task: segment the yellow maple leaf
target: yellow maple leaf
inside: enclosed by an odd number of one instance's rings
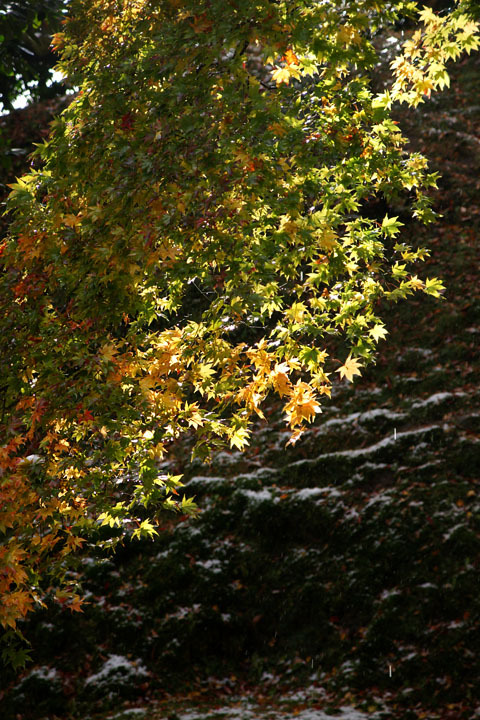
[[[264,388],[265,383],[260,382],[258,380],[250,383],[239,391],[236,396],[236,399],[239,404],[244,404],[249,410],[254,411],[257,415],[263,419],[264,415],[259,406],[263,399],[263,395],[262,391]]]
[[[100,353],[105,359],[111,362],[113,361],[117,352],[116,348],[111,344],[106,344],[101,348]]]
[[[431,8],[424,6],[422,11],[419,12],[419,17],[421,21],[425,24],[438,23],[440,18],[436,15],[435,15]]]
[[[300,324],[303,322],[306,311],[307,313],[307,308],[303,302],[294,302],[289,310],[287,310],[285,314],[292,318],[294,322]]]
[[[139,385],[142,391],[143,392],[147,392],[155,387],[157,383],[157,381],[154,377],[147,375],[139,380]]]
[[[284,216],[281,220],[279,228],[280,232],[284,232],[288,234],[291,238],[295,238],[299,227],[297,223],[288,216]]]
[[[361,375],[360,368],[363,366],[354,358],[352,358],[350,353],[343,366],[337,369],[336,372],[339,372],[341,378],[345,378],[352,383],[354,375]]]
[[[215,373],[215,371],[211,363],[207,363],[203,364],[199,364],[198,372],[202,379],[206,380],[213,376]]]
[[[255,366],[258,371],[262,374],[268,374],[270,371],[272,361],[270,355],[266,349],[266,343],[262,341],[257,344],[257,348],[253,348],[247,351],[246,350],[246,354]]]
[[[358,44],[362,41],[359,32],[352,26],[348,25],[344,25],[340,26],[337,32],[337,37],[340,42],[348,47],[353,44]]]
[[[158,252],[159,257],[163,260],[171,259],[174,260],[177,256],[179,249],[176,245],[163,240],[159,247]]]
[[[325,227],[316,232],[316,237],[318,238],[319,246],[326,251],[330,251],[336,246],[337,242],[337,233],[332,229],[328,227]]]
[[[290,445],[295,445],[298,439],[304,434],[304,430],[300,428],[296,428],[292,433],[289,439],[286,444],[287,446]]]
[[[421,77],[416,84],[416,90],[421,93],[429,97],[430,97],[432,89],[434,89],[433,83],[431,79],[425,77]]]
[[[81,219],[82,218],[77,215],[70,214],[63,216],[63,223],[69,227],[74,227],[79,224],[81,223]]]
[[[229,439],[231,447],[237,447],[240,451],[248,444],[249,432],[247,428],[240,427],[233,431]]]
[[[297,425],[301,425],[306,421],[311,422],[317,413],[322,412],[313,389],[307,384],[299,380],[290,392],[291,397],[290,401],[286,404],[285,409],[289,424],[292,429]]]
[[[289,379],[288,374],[290,369],[287,363],[283,363],[279,364],[276,364],[273,370],[270,375],[275,389],[281,397],[285,396],[290,394],[291,390],[291,383]]]
[[[184,411],[187,415],[187,419],[188,425],[197,428],[204,424],[204,420],[197,404],[192,402],[191,404],[185,403]]]
[[[290,65],[282,68],[278,67],[273,73],[272,76],[272,80],[276,83],[277,87],[283,83],[288,85],[291,77],[300,78],[300,72],[298,66],[294,65]]]
[[[372,338],[376,341],[380,340],[378,339],[383,339],[388,333],[388,332],[383,325],[377,324],[374,327],[369,330],[369,333]]]
[[[410,284],[413,289],[418,290],[422,289],[424,286],[424,282],[415,275],[416,276],[411,276],[410,280]]]

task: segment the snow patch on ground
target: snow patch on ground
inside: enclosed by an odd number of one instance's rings
[[[138,679],[148,677],[148,672],[144,666],[139,662],[134,662],[121,655],[111,654],[104,664],[99,672],[91,675],[85,680],[85,685],[95,685],[107,683],[109,684],[118,679]]]
[[[270,709],[264,705],[258,707],[248,701],[240,705],[219,707],[207,712],[195,711],[180,712],[176,716],[180,720],[213,720],[217,718],[224,720],[232,720],[236,719],[243,720],[285,720],[293,717],[297,720],[368,720],[376,720],[382,716],[376,712],[365,713],[355,708],[344,706],[334,711],[323,711],[316,708],[296,709],[290,711],[286,708],[285,710]]]
[[[273,496],[274,490],[270,491],[269,489],[253,490],[243,489],[239,489],[237,493],[246,497],[251,501],[256,504],[265,501],[272,501],[274,502],[278,499]]]
[[[164,623],[172,619],[182,619],[190,617],[195,614],[199,613],[201,609],[201,605],[199,603],[195,603],[190,607],[179,607],[173,612],[165,615],[162,621]]]
[[[387,491],[385,492],[380,492],[372,495],[365,505],[364,504],[363,511],[374,505],[381,504],[388,504],[392,502],[393,498],[391,491]]]
[[[57,669],[46,666],[41,666],[34,669],[25,677],[21,680],[17,686],[17,688],[21,687],[25,683],[34,679],[43,681],[48,682],[53,682],[60,678]]]
[[[448,541],[458,530],[462,530],[465,526],[464,522],[457,524],[453,526],[445,533],[444,532],[443,538],[444,542]]]
[[[138,718],[143,717],[147,714],[148,708],[130,708],[122,711],[121,712],[109,717],[110,720],[130,720],[130,718]]]
[[[203,485],[214,484],[221,484],[226,482],[225,477],[215,476],[211,476],[197,475],[192,478],[188,483],[185,483],[185,488],[192,484],[199,484]]]
[[[215,574],[222,572],[223,568],[222,563],[217,559],[208,559],[204,561],[198,560],[196,561],[196,565],[201,567]]]
[[[237,451],[233,451],[230,453],[223,451],[221,451],[217,453],[216,452],[214,460],[215,464],[219,466],[228,466],[233,465],[237,463],[243,459],[243,455]]]
[[[397,421],[401,420],[405,417],[405,413],[401,412],[395,412],[391,410],[384,408],[375,408],[368,411],[362,412],[359,417],[359,422],[364,422],[377,419],[379,418],[393,421]]]
[[[310,500],[315,497],[321,496],[323,497],[328,496],[336,498],[338,497],[342,497],[342,492],[336,488],[331,486],[325,486],[323,487],[313,487],[303,488],[290,494],[290,499],[301,500]]]
[[[450,392],[438,392],[422,400],[416,402],[411,405],[411,409],[414,410],[428,406],[437,405],[447,400],[465,396],[465,392],[458,392],[454,393]]]
[[[411,430],[402,431],[387,437],[374,444],[363,448],[337,451],[323,454],[311,459],[304,459],[291,463],[289,467],[292,467],[319,463],[335,457],[356,458],[362,457],[374,454],[379,450],[393,445],[402,439],[409,439],[417,436],[426,434],[431,431],[437,429],[441,429],[441,426],[437,424],[430,425]]]
[[[332,428],[345,425],[349,425],[355,422],[360,416],[361,412],[355,412],[341,418],[333,418],[324,422],[318,426],[318,433],[321,434],[328,432]]]

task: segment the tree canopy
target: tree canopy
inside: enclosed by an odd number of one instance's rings
[[[449,84],[446,62],[479,47],[478,26],[460,6],[442,17],[411,2],[313,0],[240,2],[236,0],[72,0],[63,32],[53,36],[62,71],[80,92],[53,125],[51,137],[34,154],[34,169],[11,186],[11,233],[0,249],[2,444],[0,448],[1,623],[15,630],[18,619],[45,600],[53,576],[61,579],[55,597],[75,610],[80,601],[69,584],[68,559],[102,523],[116,530],[103,541],[109,544],[123,535],[154,536],[158,514],[166,507],[194,513],[194,502],[178,494],[182,478],[160,471],[172,442],[185,433],[194,434],[194,455],[205,459],[220,445],[242,448],[248,443],[254,417],[264,418],[262,407],[271,394],[281,399],[293,443],[321,410],[321,400],[330,395],[333,374],[350,381],[375,359],[375,346],[387,333],[380,314],[380,301],[397,301],[419,291],[438,297],[443,285],[435,278],[419,278],[414,264],[427,253],[402,241],[401,226],[409,217],[427,224],[434,219],[428,194],[436,179],[422,154],[409,152],[393,111],[400,102],[414,107]],[[385,89],[374,89],[371,82],[383,36],[399,45]],[[371,211],[375,202],[401,209],[397,213]],[[406,26],[404,45],[391,28]]]

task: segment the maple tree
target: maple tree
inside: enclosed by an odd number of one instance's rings
[[[35,169],[12,185],[10,235],[0,247],[2,270],[0,281],[2,382],[0,510],[0,622],[13,633],[19,620],[44,600],[55,577],[57,601],[77,610],[81,605],[68,573],[69,559],[92,536],[109,546],[126,533],[139,537],[155,535],[158,515],[165,507],[195,513],[194,501],[179,494],[180,479],[158,469],[172,442],[185,433],[195,433],[194,455],[206,459],[212,450],[225,444],[241,449],[248,443],[253,417],[263,418],[262,404],[271,393],[282,398],[293,443],[321,410],[321,397],[330,395],[332,371],[351,381],[375,356],[376,343],[388,333],[379,314],[379,300],[397,301],[419,290],[438,298],[443,286],[436,278],[420,279],[412,268],[427,252],[402,242],[399,216],[373,217],[368,205],[375,198],[402,204],[403,212],[423,223],[434,221],[428,194],[436,179],[422,155],[406,151],[406,140],[391,114],[399,102],[415,107],[449,82],[445,62],[479,46],[478,27],[462,6],[440,17],[424,7],[419,28],[409,31],[392,65],[391,85],[379,93],[372,90],[371,73],[378,60],[374,39],[396,22],[417,18],[416,3],[366,0],[352,2],[199,0],[72,0],[63,32],[53,36],[63,72],[80,93],[53,124],[50,138],[34,153]],[[102,524],[113,529],[102,541]]]

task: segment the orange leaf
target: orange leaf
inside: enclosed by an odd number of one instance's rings
[[[285,62],[289,65],[295,64],[299,64],[299,59],[291,49],[287,49],[287,50],[284,57]]]

